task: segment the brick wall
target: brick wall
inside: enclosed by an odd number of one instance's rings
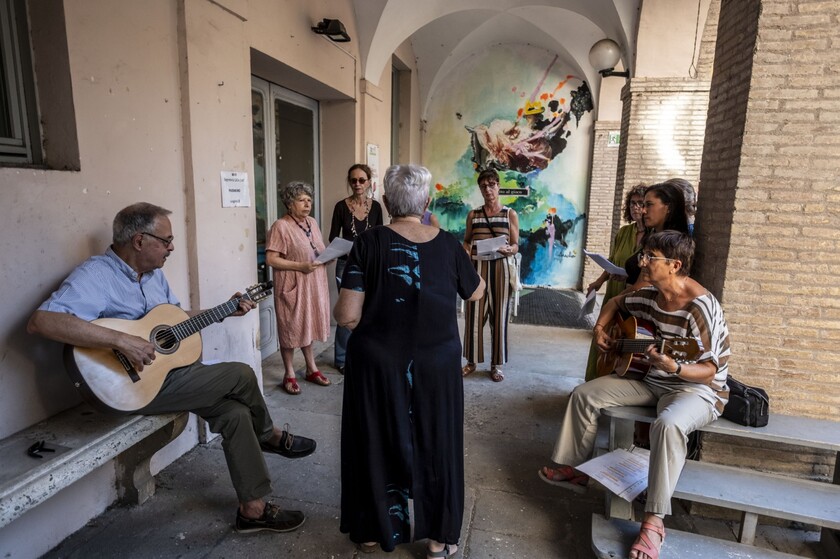
[[[587,227],[586,250],[607,255],[610,251],[614,235],[612,227],[617,165],[619,149],[617,146],[608,146],[609,132],[620,130],[621,122],[607,121],[599,121],[595,123],[592,156],[592,166],[587,214]],[[584,289],[604,271],[589,258],[585,258],[584,263],[582,285]]]
[[[840,263],[840,205],[840,66],[836,61],[836,48],[840,43],[840,2],[793,0],[723,0],[721,8],[699,198],[697,279],[722,300],[732,338],[731,373],[745,382],[765,387],[770,395],[772,412],[836,419],[840,413],[840,354],[837,350],[840,340]],[[702,459],[830,480],[832,456],[794,448],[729,442],[723,438],[705,437]]]
[[[626,190],[639,183],[650,184],[673,177],[683,177],[695,185],[699,179],[710,82],[685,78],[636,78],[629,81],[622,91],[623,110],[622,117],[622,145],[620,150],[615,199],[618,203]],[[614,216],[620,215],[620,204],[616,205]]]

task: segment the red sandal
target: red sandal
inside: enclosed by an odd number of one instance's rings
[[[290,377],[286,376],[283,380],[283,387],[286,392],[291,395],[299,395],[301,391],[297,381],[296,377]]]
[[[644,554],[653,559],[658,559],[665,537],[664,526],[659,526],[649,522],[645,521],[641,523],[639,535],[634,543],[631,547],[631,551],[635,550]],[[648,533],[649,532],[657,533],[660,537],[660,541],[658,546],[654,545]]]
[[[578,493],[586,493],[589,476],[580,473],[570,466],[564,465],[556,468],[550,467],[543,467],[538,472],[539,477],[544,481],[549,484],[573,490]]]
[[[331,383],[320,371],[316,370],[306,375],[305,380],[321,386],[329,386]]]

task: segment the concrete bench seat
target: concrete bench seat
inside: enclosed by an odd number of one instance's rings
[[[687,559],[796,559],[796,556],[764,548],[759,548],[744,544],[701,535],[668,529],[661,553],[661,557]],[[628,551],[638,535],[640,524],[628,520],[608,519],[596,512],[592,517],[592,544],[595,555],[598,559],[627,559]]]
[[[687,461],[674,493],[675,498],[732,509],[742,513],[739,541],[744,544],[753,544],[759,515],[811,524],[824,528],[822,542],[826,549],[837,550],[837,538],[834,530],[840,529],[840,475],[835,464],[835,483],[807,480],[776,474],[703,462]],[[771,414],[768,425],[760,428],[746,427],[721,418],[699,430],[703,432],[834,451],[840,456],[840,423],[828,420]],[[633,441],[633,426],[636,421],[652,423],[656,415],[655,408],[622,406],[602,409],[603,417],[609,418],[609,449],[628,448]],[[627,520],[632,518],[632,504],[608,495],[607,509],[610,517]]]
[[[149,416],[130,415],[124,416],[108,415],[97,412],[85,403],[58,414],[0,441],[0,527],[6,526],[32,508],[112,459],[117,459],[118,494],[121,502],[129,504],[142,503],[154,493],[155,485],[149,468],[152,455],[175,438],[184,430],[189,414],[183,413]],[[42,451],[40,459],[27,455],[27,449],[41,440],[54,452]]]

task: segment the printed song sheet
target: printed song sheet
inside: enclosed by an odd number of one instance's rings
[[[352,248],[353,242],[340,237],[336,237],[319,256],[315,258],[314,262],[326,263],[337,258],[348,254]]]
[[[587,251],[584,248],[583,252],[601,267],[610,274],[624,277],[628,276],[624,268],[617,266],[611,262],[605,257],[603,255]]]
[[[498,250],[507,244],[506,238],[503,236],[499,236],[475,241],[478,259],[494,259],[499,257]]]
[[[597,292],[593,288],[587,295],[585,299],[578,317],[580,319],[592,314],[595,309]]]
[[[592,459],[576,467],[580,471],[585,473],[603,485],[614,494],[628,501],[632,501],[647,488],[650,450],[634,447],[630,450],[618,449]]]

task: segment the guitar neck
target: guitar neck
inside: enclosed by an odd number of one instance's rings
[[[241,296],[230,300],[211,309],[205,311],[173,326],[169,329],[179,341],[185,339],[206,327],[210,325],[221,321],[235,312],[238,308],[240,299],[246,299],[248,296]]]
[[[619,353],[642,353],[652,344],[660,345],[663,340],[657,339],[618,339],[616,343],[615,351]]]

